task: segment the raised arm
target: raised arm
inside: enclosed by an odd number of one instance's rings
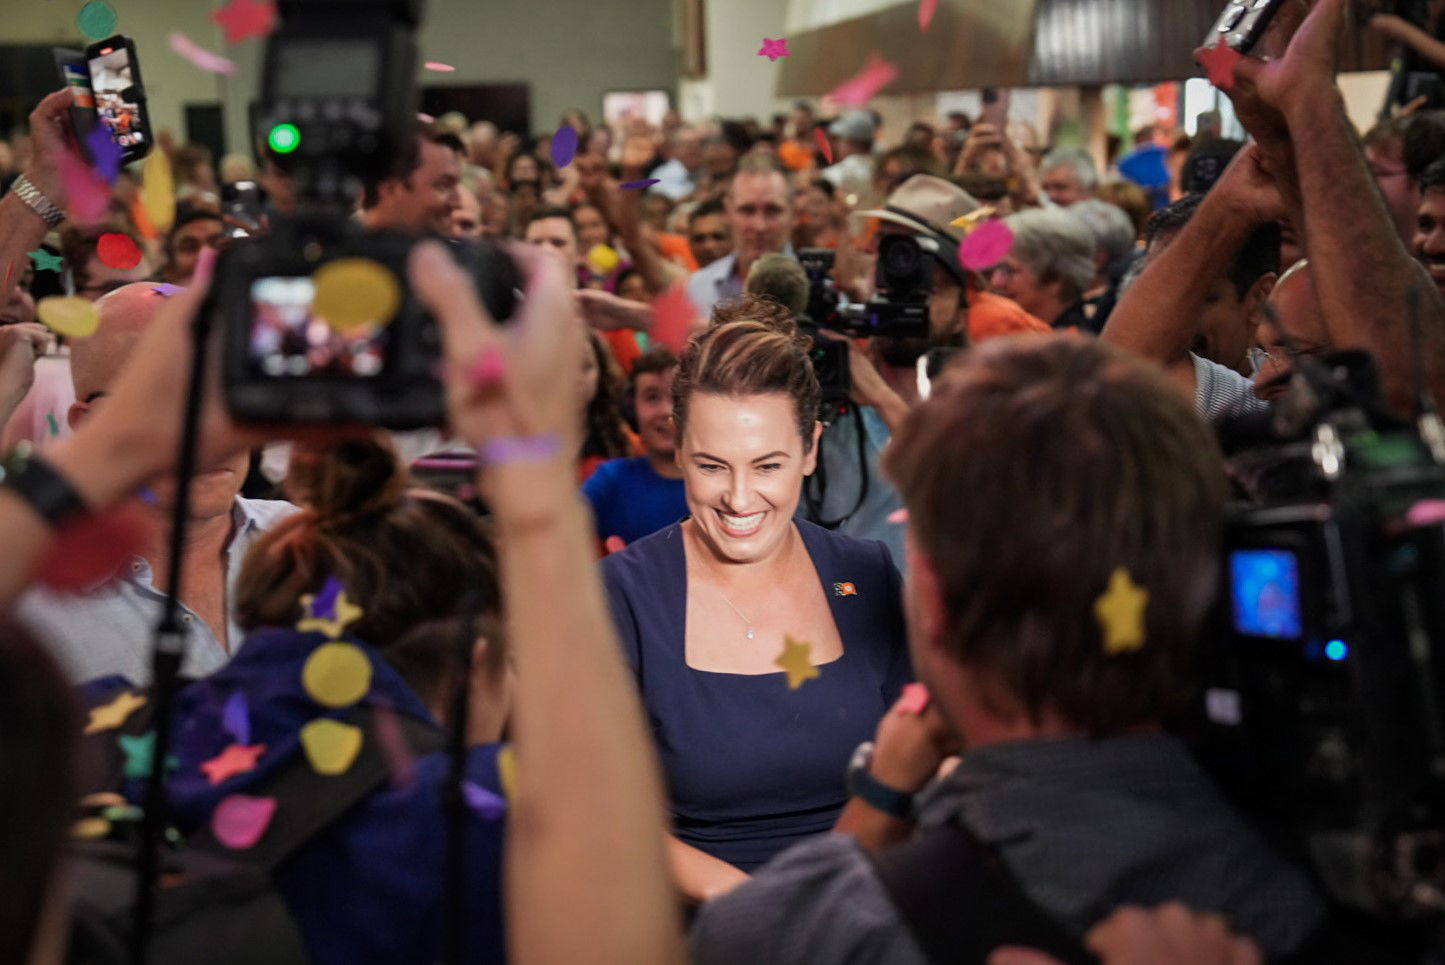
[[[67,89],[47,95],[29,117],[29,129],[34,147],[32,160],[23,175],[41,194],[60,210],[64,210],[66,198],[60,171],[61,157],[66,150],[69,125],[67,111],[72,102],[71,92]],[[0,272],[3,276],[0,292],[6,292],[22,274],[29,251],[38,248],[49,228],[43,219],[12,190],[0,199]]]

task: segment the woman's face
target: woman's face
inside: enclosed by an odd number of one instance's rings
[[[717,558],[738,564],[769,558],[788,537],[804,478],[815,470],[819,425],[814,428],[812,444],[806,454],[798,429],[793,400],[784,393],[733,397],[702,393],[692,396],[677,457],[685,482],[687,503],[698,533]]]
[[[520,155],[513,161],[509,175],[509,180],[513,183],[521,181],[538,181],[540,177],[540,169],[535,159],[528,155]]]
[[[634,272],[627,275],[618,286],[615,294],[624,299],[644,304],[649,303],[648,290],[645,281],[639,273]]]
[[[610,243],[610,231],[600,211],[591,205],[582,205],[574,210],[574,220],[576,227],[580,250],[587,251],[598,245],[606,245]]]

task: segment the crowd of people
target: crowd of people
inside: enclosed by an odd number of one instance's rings
[[[1091,954],[1106,963],[1328,960],[1336,922],[1319,876],[1259,834],[1214,785],[1170,724],[1198,694],[1197,655],[1208,648],[1229,483],[1215,429],[1273,411],[1305,359],[1349,349],[1374,357],[1385,405],[1408,418],[1445,400],[1445,111],[1407,113],[1358,133],[1333,80],[1345,0],[1318,0],[1266,58],[1242,57],[1228,89],[1250,142],[1148,128],[1105,160],[1017,125],[959,114],[892,133],[864,108],[821,118],[807,102],[768,120],[598,124],[571,110],[579,151],[559,170],[549,142],[452,115],[421,119],[390,173],[361,185],[354,216],[362,228],[428,235],[408,256],[406,285],[441,328],[447,424],[423,431],[237,424],[213,360],[198,403],[195,477],[176,483],[194,328],[227,248],[263,235],[301,203],[291,161],[268,152],[223,158],[159,137],[176,173],[176,217],[156,225],[130,171],[120,171],[102,218],[67,219],[69,92],[51,94],[0,157],[8,190],[0,200],[0,418],[4,418],[0,582],[0,777],[16,810],[0,831],[0,958],[58,962],[87,886],[85,839],[133,840],[157,731],[170,735],[165,817],[181,842],[263,864],[311,962],[731,962],[1045,962]],[[515,318],[494,320],[444,244],[503,244],[527,280]],[[911,335],[830,331],[819,294],[851,307],[915,300],[923,314]],[[155,629],[177,586],[182,678],[174,693],[156,686]],[[95,303],[96,331],[61,338],[37,320],[37,301],[61,293]],[[879,248],[909,238],[926,258],[908,292],[887,288]],[[961,257],[973,232],[1005,226],[1007,243],[988,266]],[[330,781],[352,795],[322,821],[297,789]],[[135,243],[140,263],[119,268],[100,240],[117,234]],[[830,251],[827,284],[797,263]],[[849,377],[840,389],[821,362],[842,355]],[[234,815],[265,812],[247,836]]]

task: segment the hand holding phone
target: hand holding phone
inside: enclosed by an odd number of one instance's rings
[[[1249,54],[1264,35],[1276,13],[1289,0],[1230,0],[1211,31],[1204,39],[1202,46],[1211,47],[1226,45],[1243,54]]]
[[[97,128],[104,128],[120,150],[120,163],[127,164],[145,157],[153,144],[146,97],[133,41],[123,36],[115,36],[92,44],[84,53],[57,47],[53,52],[62,80],[75,97],[70,112],[72,124],[81,150],[90,156],[89,139]]]

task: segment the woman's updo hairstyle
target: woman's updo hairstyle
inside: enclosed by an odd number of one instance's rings
[[[414,487],[390,446],[376,439],[347,441],[326,449],[295,448],[286,491],[302,509],[279,522],[257,540],[246,559],[239,578],[236,604],[237,624],[243,629],[294,625],[302,618],[301,596],[318,592],[333,575],[344,585],[347,598],[362,608],[365,615],[348,630],[384,652],[420,623],[472,612],[485,616],[499,613],[500,597],[494,548],[478,517],[460,503],[440,493]]]
[[[691,398],[698,392],[734,398],[753,395],[781,394],[792,400],[798,430],[805,453],[811,450],[821,402],[821,391],[810,356],[811,340],[801,333],[790,311],[772,299],[752,294],[721,303],[714,311],[709,328],[694,335],[682,353],[673,385],[674,417],[679,444],[685,429]]]

